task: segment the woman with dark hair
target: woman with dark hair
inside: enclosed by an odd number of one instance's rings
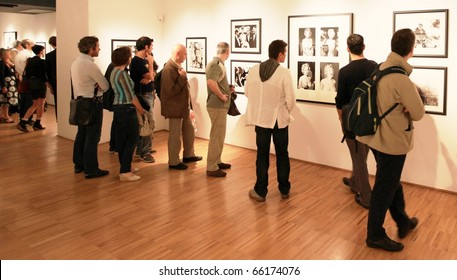
[[[115,130],[115,143],[120,165],[120,181],[136,181],[142,177],[134,174],[139,169],[132,169],[131,164],[133,155],[139,136],[139,129],[137,111],[142,115],[146,112],[142,107],[134,91],[134,83],[125,69],[130,65],[132,55],[130,47],[121,47],[113,51],[112,56],[112,63],[114,66],[110,76],[110,82],[114,92],[113,110],[114,114]]]
[[[26,126],[28,118],[33,115],[36,109],[36,119],[33,125],[33,130],[42,130],[46,128],[41,125],[41,119],[43,114],[44,106],[44,101],[46,97],[46,91],[48,86],[50,89],[50,84],[47,77],[46,72],[46,67],[45,60],[43,60],[45,53],[45,48],[40,45],[33,45],[32,50],[35,54],[35,56],[31,58],[27,59],[26,68],[25,66],[24,74],[29,80],[29,91],[32,96],[33,100],[33,104],[27,111],[17,126],[18,129],[24,132],[28,132]]]

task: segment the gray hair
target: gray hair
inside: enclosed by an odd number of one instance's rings
[[[217,49],[217,54],[222,54],[227,53],[227,52],[229,49],[229,44],[225,42],[220,42],[219,44],[218,42]]]

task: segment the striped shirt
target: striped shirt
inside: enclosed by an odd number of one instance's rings
[[[130,77],[127,71],[114,68],[111,74],[110,80],[113,90],[115,94],[113,105],[131,104],[133,99],[135,98],[134,87],[134,82]]]

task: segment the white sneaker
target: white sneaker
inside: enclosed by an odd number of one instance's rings
[[[122,182],[127,182],[136,181],[141,179],[141,177],[137,175],[132,175],[128,176],[127,174],[131,174],[129,173],[123,173],[119,175],[121,183]]]

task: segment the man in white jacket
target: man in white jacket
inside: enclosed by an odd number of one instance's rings
[[[278,188],[283,199],[287,199],[291,188],[289,180],[290,168],[290,164],[288,152],[288,125],[293,120],[291,113],[295,106],[296,101],[294,88],[290,71],[279,64],[286,60],[287,48],[287,43],[281,40],[275,40],[269,46],[269,59],[251,68],[247,80],[245,87],[245,94],[248,98],[246,114],[247,125],[255,125],[257,150],[256,169],[256,173],[257,179],[254,188],[249,191],[250,198],[260,202],[264,202],[268,191],[268,174],[271,137],[273,137],[277,160],[277,172]]]

